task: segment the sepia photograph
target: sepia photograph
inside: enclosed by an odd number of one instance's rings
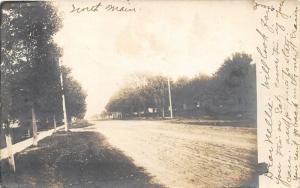
[[[85,188],[200,188],[240,187],[245,188],[268,187],[259,183],[262,175],[262,182],[272,181],[278,187],[296,187],[300,185],[297,162],[300,143],[298,129],[298,81],[298,43],[291,41],[296,40],[297,26],[298,4],[272,0],[273,5],[250,1],[172,1],[157,1],[115,0],[87,1],[1,1],[1,188],[62,188],[66,187]],[[276,32],[290,32],[284,21],[296,28],[288,37],[277,38],[277,52],[281,50],[281,39],[290,42],[283,47],[282,53],[295,69],[286,69],[277,53],[277,63],[268,63],[275,55],[273,39]],[[289,101],[290,107],[282,103],[286,97],[277,95],[275,88],[287,87],[285,94],[295,96]],[[280,102],[281,112],[295,121],[288,123],[279,114],[275,99]],[[287,152],[285,143],[294,148],[291,155],[283,156]],[[273,159],[288,161],[286,173],[283,163],[273,163]],[[276,17],[276,23],[268,25]],[[269,35],[265,30],[270,31],[274,36]]]

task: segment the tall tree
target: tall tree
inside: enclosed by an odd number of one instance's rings
[[[36,123],[35,119],[38,106],[43,102],[48,89],[58,84],[56,82],[50,83],[50,80],[55,80],[54,75],[58,72],[57,61],[53,60],[50,52],[57,48],[52,40],[52,36],[57,32],[61,25],[59,17],[55,8],[48,2],[6,2],[2,4],[1,19],[1,113],[1,124],[8,130],[11,123],[16,120],[26,122],[31,115],[32,120],[33,130],[36,130]],[[9,131],[5,131],[7,136]]]
[[[72,117],[83,119],[85,115],[86,111],[86,99],[87,95],[79,83],[79,82],[74,79],[71,74],[71,69],[64,67],[63,66],[63,71],[62,69],[64,80],[64,90],[66,101],[66,107],[68,119],[70,122],[72,119]]]
[[[227,58],[213,76],[208,76],[200,74],[192,78],[182,77],[172,84],[173,88],[172,95],[175,112],[180,116],[199,116],[204,115],[230,117],[237,116],[256,117],[256,85],[255,64],[252,63],[252,58],[248,54],[240,53],[234,53],[231,57]],[[145,112],[149,108],[160,108],[163,110],[166,106],[167,96],[165,92],[167,80],[164,76],[144,74],[138,74],[128,85],[121,89],[111,98],[106,107],[107,112],[121,112],[130,115],[140,111]]]
[[[256,110],[254,104],[256,100],[256,85],[255,64],[250,64],[252,63],[252,59],[250,55],[239,53],[235,53],[231,57],[226,59],[223,65],[219,68],[214,77],[216,84],[215,92],[218,96],[218,100],[215,102],[227,109],[228,105],[230,108],[233,112],[238,112],[245,113],[250,110],[251,111]]]

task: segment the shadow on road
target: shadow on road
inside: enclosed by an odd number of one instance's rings
[[[143,187],[164,187],[151,182],[151,177],[141,168],[134,165],[132,161],[121,152],[113,148],[108,144],[103,136],[97,133],[91,132],[70,132],[64,133],[60,132],[39,142],[38,147],[31,147],[16,155],[16,166],[17,170],[15,174],[8,171],[8,165],[6,160],[1,161],[1,170],[3,187],[79,187],[96,187],[115,188],[122,187],[126,188]]]

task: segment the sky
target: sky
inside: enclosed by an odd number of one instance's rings
[[[124,83],[129,74],[141,72],[150,72],[159,73],[175,79],[181,76],[190,77],[200,73],[211,75],[219,68],[226,58],[237,52],[242,52],[253,54],[256,46],[255,33],[255,26],[253,22],[253,12],[251,1],[158,1],[154,0],[144,1],[113,0],[111,1],[59,1],[55,2],[63,21],[63,26],[54,38],[58,45],[63,48],[62,63],[72,68],[75,79],[79,81],[87,93],[87,112],[86,117],[101,113],[109,99]],[[97,12],[91,12],[71,13],[72,5],[78,8],[90,7],[102,3]],[[105,7],[110,4],[121,7],[135,8],[135,12],[128,12],[106,11]]]

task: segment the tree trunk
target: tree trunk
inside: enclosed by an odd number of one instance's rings
[[[33,145],[36,146],[37,146],[37,127],[36,120],[36,116],[35,111],[33,106],[32,109],[32,122],[33,136]]]
[[[13,148],[12,141],[11,130],[9,126],[9,122],[5,127],[5,135],[6,145],[8,156],[8,161],[11,168],[11,171],[12,169],[14,173],[16,169],[15,165],[15,162]]]
[[[56,119],[54,114],[53,118],[54,132],[56,132]]]
[[[31,132],[30,127],[28,127],[27,132],[29,139],[31,136]]]

